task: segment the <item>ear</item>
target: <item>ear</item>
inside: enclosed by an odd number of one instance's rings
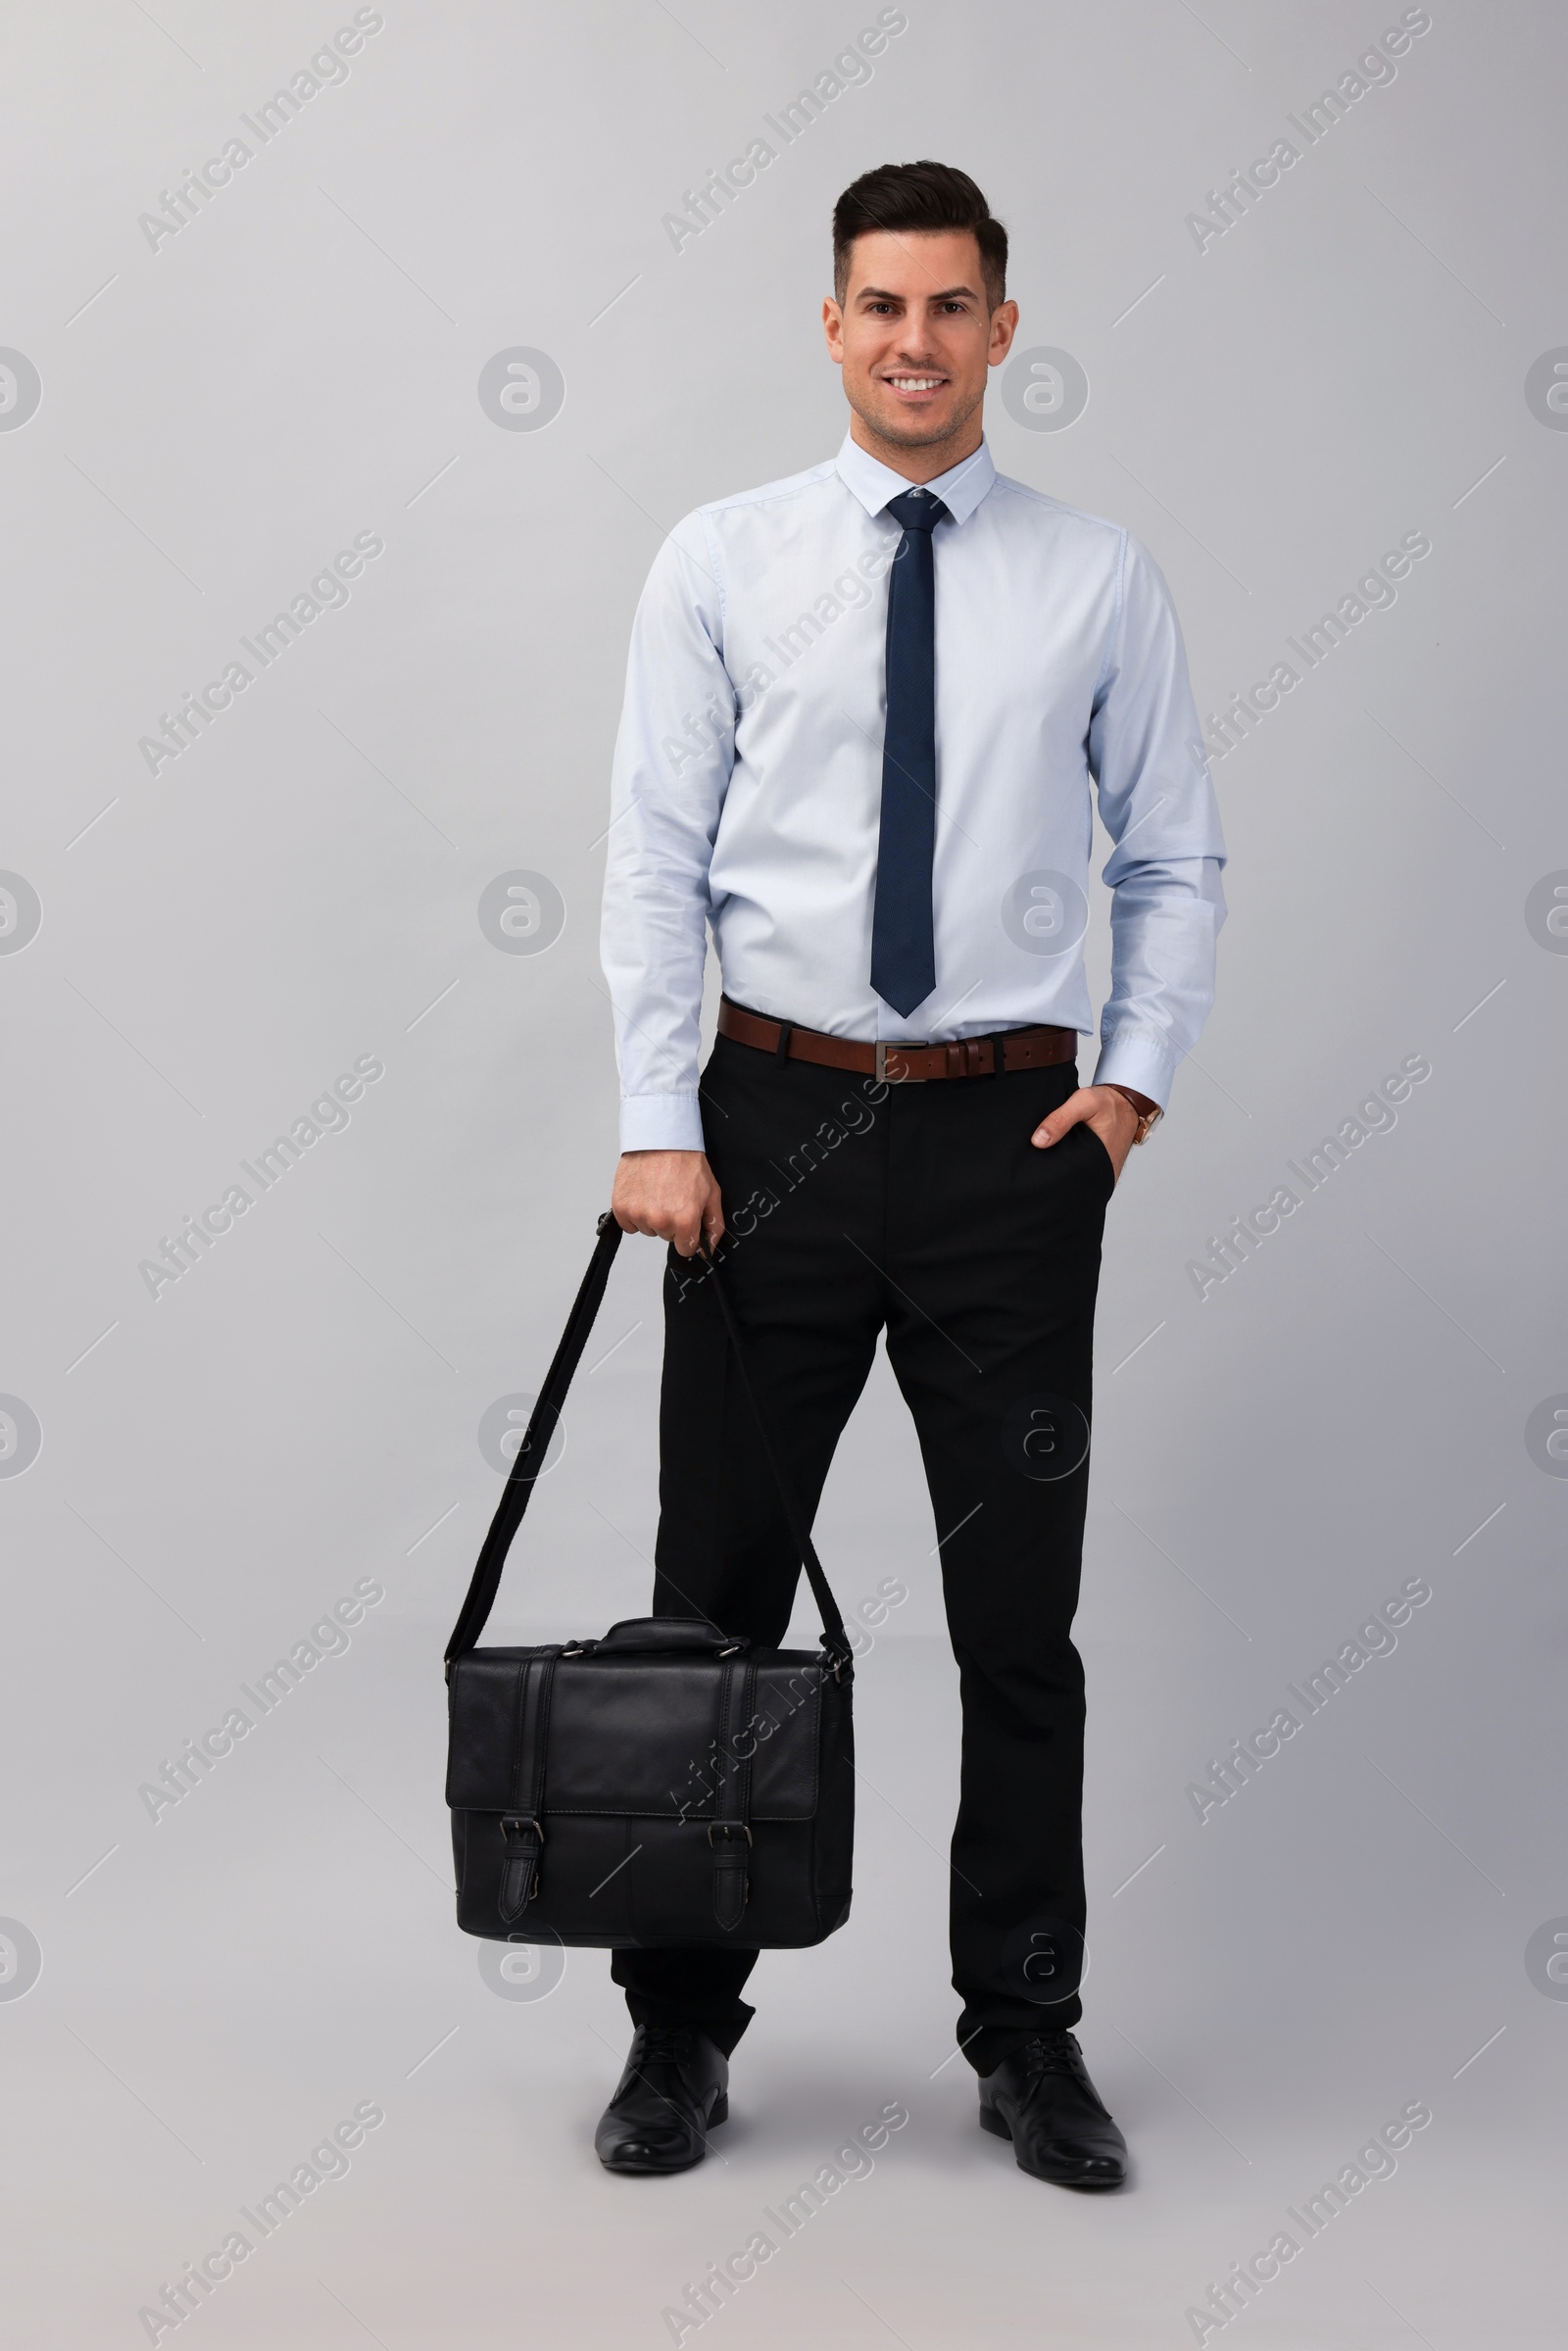
[[[1000,305],[991,315],[988,365],[995,367],[1006,358],[1014,340],[1019,317],[1017,304],[1009,300]]]
[[[844,357],[843,332],[843,313],[840,305],[835,298],[826,298],[823,303],[822,319],[827,350],[830,358],[835,364],[842,365]]]

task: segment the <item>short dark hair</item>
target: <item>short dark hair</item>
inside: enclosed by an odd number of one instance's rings
[[[969,231],[976,237],[988,304],[994,311],[1004,298],[1008,241],[1005,228],[991,213],[984,194],[974,180],[960,170],[927,159],[908,164],[881,166],[859,176],[841,195],[832,214],[835,295],[842,304],[849,284],[851,249],[859,236],[880,231]]]

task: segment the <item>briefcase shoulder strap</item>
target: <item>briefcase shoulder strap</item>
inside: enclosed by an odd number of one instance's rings
[[[543,1465],[569,1387],[599,1310],[622,1233],[612,1212],[599,1218],[596,1246],[507,1479],[445,1654],[446,1665],[477,1644],[494,1603],[510,1548]],[[823,1645],[837,1673],[848,1672],[854,1656],[839,1608],[771,1440],[765,1416],[751,1380],[733,1311],[718,1267],[704,1245],[705,1278],[712,1283],[744,1393],[756,1418],[765,1457],[776,1485],[790,1536],[801,1557],[823,1626]]]
[[[823,1627],[824,1644],[841,1672],[853,1655],[840,1612],[806,1522],[774,1447],[765,1414],[753,1386],[731,1303],[717,1268],[705,1243],[699,1246],[712,1282],[741,1385],[756,1420],[760,1443],[777,1490],[791,1538],[807,1574]]]
[[[609,1213],[600,1218],[596,1246],[507,1479],[445,1654],[446,1663],[476,1645],[495,1600],[510,1544],[521,1521],[560,1416],[562,1405],[596,1317],[621,1237],[620,1228]]]

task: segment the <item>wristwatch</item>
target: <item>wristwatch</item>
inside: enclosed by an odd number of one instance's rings
[[[1138,1125],[1133,1139],[1134,1145],[1142,1145],[1163,1114],[1162,1108],[1145,1097],[1124,1086],[1111,1084],[1109,1089],[1121,1095],[1138,1113]]]

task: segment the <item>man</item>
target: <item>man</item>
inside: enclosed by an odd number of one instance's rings
[[[1004,296],[1006,234],[965,173],[929,161],[865,173],[834,211],[835,292],[822,317],[852,414],[837,459],[689,515],[659,554],[637,612],[616,759],[603,934],[622,1082],[622,1148],[612,1203],[621,1228],[668,1241],[656,1612],[701,1615],[767,1646],[783,1641],[799,1568],[695,1251],[703,1240],[719,1257],[786,1469],[810,1513],[881,1333],[916,1427],[934,1511],[964,1715],[960,1805],[952,1847],[951,1941],[960,2042],[980,2077],[980,2119],[1034,2176],[1082,2188],[1121,2183],[1126,2143],[1091,2084],[1076,2038],[1085,1908],[1081,1845],[1083,1671],[1071,1639],[1086,1501],[1093,1316],[1103,1213],[1131,1147],[1146,1138],[1210,1005],[1224,851],[1176,619],[1159,569],[1126,531],[996,474],[981,429],[987,372],[1007,358],[1019,314]],[[754,2010],[740,1998],[755,1949],[617,1950],[636,2038],[595,2144],[610,2169],[665,2172],[696,2162],[727,2108],[728,2058]],[[1111,844],[1112,979],[1095,1083],[1077,1086],[1075,1037],[1093,1026],[1082,957],[1094,793]],[[724,989],[713,1053],[699,1077],[699,1016],[710,924]]]

